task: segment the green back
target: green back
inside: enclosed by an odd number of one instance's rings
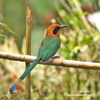
[[[37,59],[38,59],[44,62],[51,58],[52,58],[52,56],[56,53],[60,46],[60,42],[59,38],[55,37],[48,36],[44,38],[39,49]]]

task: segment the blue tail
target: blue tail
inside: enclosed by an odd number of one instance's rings
[[[21,76],[18,80],[10,89],[10,93],[13,93],[17,86],[19,82],[23,80],[32,69],[36,66],[39,61],[38,59],[35,59],[33,62],[26,70]]]

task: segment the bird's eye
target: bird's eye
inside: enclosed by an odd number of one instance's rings
[[[54,34],[57,34],[58,30],[59,32],[60,27],[55,27],[55,29],[53,31]]]

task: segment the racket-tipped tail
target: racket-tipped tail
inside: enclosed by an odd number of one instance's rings
[[[10,93],[12,94],[16,88],[17,86],[16,82],[10,89]]]
[[[19,82],[23,80],[34,67],[38,64],[39,60],[37,59],[36,58],[33,62],[26,70],[21,76],[15,84],[11,87],[9,91],[11,92],[9,93],[13,93],[15,90]]]
[[[18,84],[21,80],[20,79],[9,89],[11,90],[9,90],[11,94],[14,92]]]

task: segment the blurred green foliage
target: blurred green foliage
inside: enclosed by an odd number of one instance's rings
[[[4,23],[10,27],[10,29],[14,31],[20,38],[19,40],[15,35],[14,38],[17,42],[14,42],[13,38],[10,38],[13,35],[9,32],[4,30],[1,35],[5,35],[9,38],[1,37],[4,41],[4,43],[1,42],[0,50],[5,47],[5,51],[7,52],[12,51],[18,53],[16,49],[13,46],[11,42],[13,41],[13,45],[17,44],[18,50],[20,52],[25,52],[25,41],[23,41],[25,37],[25,30],[26,24],[25,26],[26,7],[28,6],[31,8],[32,12],[32,22],[31,51],[32,55],[36,55],[37,51],[42,40],[44,36],[45,30],[50,24],[50,19],[53,15],[54,17],[52,22],[56,22],[60,24],[65,24],[70,26],[62,31],[61,38],[62,43],[59,51],[59,55],[64,59],[68,59],[77,60],[96,62],[100,62],[100,33],[98,30],[88,23],[86,16],[90,13],[100,10],[100,0],[75,0],[78,1],[72,0],[42,0],[44,1],[36,0],[19,0],[21,1],[13,0],[4,0],[2,1],[2,5],[3,23]],[[62,68],[63,67],[47,66],[39,65],[39,66],[35,68],[32,72],[32,99],[37,100],[37,98],[41,98],[41,99],[46,100],[99,100],[100,98],[100,71],[87,69]],[[5,70],[9,72],[6,68],[9,65],[11,68],[12,64],[12,63],[10,64],[6,60],[7,65],[5,65],[4,61],[0,61],[0,66],[4,66],[1,68],[1,73],[0,76],[1,76],[5,77],[0,81],[0,91],[1,89],[0,94],[1,94],[0,98],[8,91],[10,87],[14,82],[14,81],[11,76],[7,77],[9,76],[11,72],[14,73],[13,70],[8,73],[4,74]],[[18,91],[12,96],[12,100],[21,100],[25,97],[24,92],[19,92],[19,94]],[[71,94],[75,94],[92,95],[90,96],[67,96]],[[14,68],[18,67],[14,61],[14,64],[13,62]],[[40,93],[40,97],[39,96],[38,92],[35,90],[39,89]],[[19,69],[20,70],[21,65],[20,67],[19,65]],[[91,92],[86,92],[86,91],[90,91]],[[2,69],[4,67],[6,69]],[[15,72],[18,73],[18,71]],[[49,20],[44,20],[47,19]],[[8,86],[9,83],[9,88]],[[84,92],[79,92],[82,91]]]

